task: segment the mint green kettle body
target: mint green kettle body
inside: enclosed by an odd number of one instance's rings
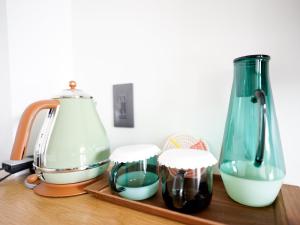
[[[76,88],[76,81],[70,81],[70,89],[66,89],[62,94],[52,99],[35,102],[28,106],[22,115],[17,132],[11,156],[11,159],[18,160],[23,158],[32,124],[37,113],[43,109],[49,109],[36,142],[36,146],[34,152],[34,161],[33,165],[36,173],[41,180],[47,183],[54,184],[70,184],[84,182],[92,179],[102,174],[108,168],[110,151],[107,136],[96,109],[95,103],[92,97],[80,90]]]
[[[270,57],[266,55],[252,55],[241,57],[234,60],[234,78],[229,107],[223,141],[219,165],[220,172],[228,195],[234,200],[242,204],[255,207],[260,207],[268,205],[274,201],[280,190],[285,173],[285,167],[281,144],[272,95],[268,73],[269,64]]]

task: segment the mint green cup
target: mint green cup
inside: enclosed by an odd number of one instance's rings
[[[154,156],[148,159],[131,162],[123,163],[115,163],[110,173],[109,181],[112,191],[116,193],[125,198],[132,200],[143,200],[151,197],[157,193],[159,181],[159,177],[157,173],[157,156]]]

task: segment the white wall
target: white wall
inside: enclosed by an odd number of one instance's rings
[[[300,185],[299,165],[296,161],[300,156],[297,143],[300,111],[299,99],[300,95],[300,69],[298,65],[300,58],[300,2],[296,0],[280,1],[266,0],[240,1],[236,0],[226,1],[177,1],[171,0],[155,1],[123,0],[109,1],[85,1],[81,0],[47,1],[40,2],[36,0],[26,4],[19,0],[7,1],[9,68],[10,73],[12,116],[17,118],[28,103],[38,99],[48,97],[62,89],[70,78],[75,78],[80,88],[92,94],[98,102],[98,110],[109,135],[112,148],[123,144],[147,142],[161,144],[166,136],[175,132],[182,132],[205,138],[209,143],[214,154],[218,156],[220,151],[233,75],[233,67],[232,60],[236,57],[247,54],[264,53],[272,56],[270,74],[280,130],[282,138],[287,171],[286,183],[296,184]],[[113,128],[112,99],[112,84],[134,82],[135,112],[135,129]]]
[[[0,10],[1,24],[0,23],[1,34],[4,38],[0,44],[1,46],[0,55],[6,54],[5,60],[0,62],[7,64],[7,72],[2,71],[4,67],[0,67],[1,75],[1,100],[3,108],[9,109],[0,113],[1,122],[0,133],[3,138],[5,144],[1,142],[0,161],[7,160],[13,143],[12,134],[14,136],[21,114],[27,105],[34,101],[51,97],[54,94],[59,90],[64,88],[66,82],[72,78],[72,44],[71,21],[71,0],[53,0],[41,1],[33,0],[29,1],[15,0],[1,0]],[[31,153],[35,142],[33,138],[38,134],[37,129],[33,129],[33,134],[29,143],[29,151]],[[42,115],[39,115],[37,119],[38,122],[34,124],[34,128],[39,128]],[[2,82],[4,78],[8,81]]]
[[[236,57],[247,54],[264,53],[272,56],[270,73],[286,161],[287,173],[286,182],[300,184],[299,166],[296,161],[300,157],[297,143],[300,109],[299,101],[300,93],[299,63],[300,57],[300,1],[237,1],[144,1],[134,0],[122,1],[89,1],[77,0],[72,3],[74,73],[80,85],[91,92],[99,102],[99,110],[113,147],[124,144],[146,142],[161,143],[166,136],[175,132],[182,132],[206,138],[215,154],[219,156],[233,75],[232,60]],[[135,99],[135,129],[114,128],[112,114],[112,83],[133,82]]]
[[[54,0],[41,1],[33,0],[29,1],[15,0],[8,0],[7,5],[8,39],[10,75],[12,86],[11,90],[12,98],[12,108],[14,118],[19,117],[20,113],[30,102],[43,98],[47,98],[53,94],[55,89],[64,87],[65,79],[70,79],[72,75],[72,45],[71,22],[71,0]]]
[[[10,86],[11,88],[10,81],[9,73],[8,52],[8,46],[7,27],[6,0],[0,0],[0,101],[1,103],[0,114],[0,161],[2,161],[1,159],[8,159],[10,155],[10,151],[12,139],[12,118],[11,101]]]

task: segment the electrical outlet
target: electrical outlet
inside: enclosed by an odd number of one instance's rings
[[[132,82],[127,84],[121,84],[113,85],[113,104],[114,122],[114,126],[117,127],[134,127],[134,121],[133,100],[133,86]]]

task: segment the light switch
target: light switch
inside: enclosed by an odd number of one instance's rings
[[[133,100],[133,86],[132,82],[127,84],[121,84],[113,85],[113,104],[114,122],[114,126],[117,127],[134,127],[134,121]]]

